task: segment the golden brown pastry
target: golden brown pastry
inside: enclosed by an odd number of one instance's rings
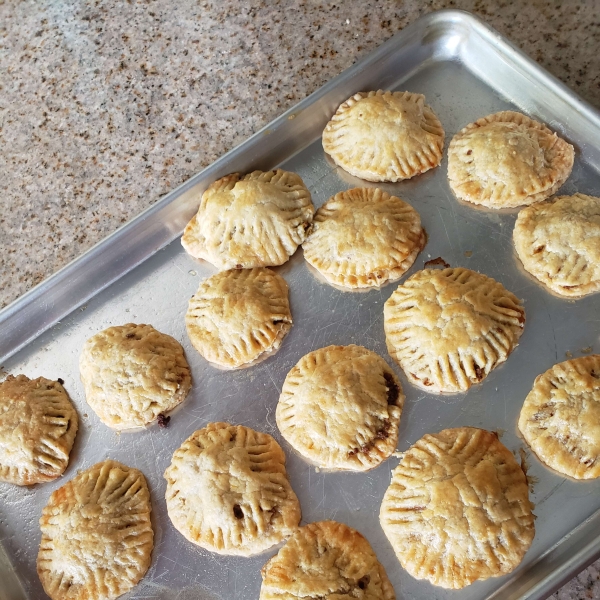
[[[191,256],[206,260],[221,270],[281,265],[286,262],[304,240],[311,223],[314,211],[310,194],[299,175],[277,169],[268,172],[256,171],[243,176],[237,173],[226,176],[215,182],[203,193],[198,211],[186,227],[182,239],[183,246]]]
[[[491,208],[508,208],[532,204],[543,200],[555,193],[570,175],[574,160],[574,148],[544,125],[520,113],[512,111],[503,111],[482,118],[466,126],[452,138],[448,151],[448,175],[450,186],[459,199]]]
[[[402,566],[415,578],[429,580],[432,584],[457,590],[476,581],[509,573],[518,566],[532,542],[534,535],[534,518],[525,474],[511,452],[500,443],[496,434],[480,429],[461,427],[424,436],[405,453],[399,466],[393,471],[391,483],[383,498],[380,515],[381,524]]]
[[[379,182],[386,181],[394,182],[413,177],[439,165],[441,160],[444,142],[444,129],[430,106],[426,105],[424,95],[407,92],[393,92],[380,90],[355,94],[341,105],[326,126],[322,136],[324,149],[338,165],[351,174],[366,180]]]
[[[518,426],[525,440],[540,460],[546,465],[562,474],[578,479],[592,479],[600,476],[600,355],[590,355],[566,361],[555,365],[536,379],[532,389],[526,398],[519,417]]]
[[[521,301],[498,282],[480,273],[459,267],[440,270],[430,269],[419,271],[401,284],[384,305],[384,324],[388,352],[400,365],[411,383],[431,393],[454,393],[466,391],[474,384],[483,380],[493,368],[505,361],[517,344],[524,328],[525,314]]]
[[[230,425],[226,423],[211,423],[190,436],[174,454],[171,464],[164,473],[167,481],[166,501],[169,516],[175,528],[191,542],[218,554],[249,556],[261,553],[281,542],[294,532],[301,518],[299,502],[289,483],[285,467],[285,456],[279,444],[269,435],[241,426]]]

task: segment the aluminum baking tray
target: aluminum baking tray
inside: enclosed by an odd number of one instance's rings
[[[441,119],[448,137],[479,116],[513,107],[549,124],[577,147],[576,167],[561,191],[600,195],[600,114],[470,13],[444,10],[424,16],[322,88],[0,313],[0,362],[6,372],[63,379],[82,419],[69,467],[62,480],[26,489],[0,484],[0,537],[8,558],[0,554],[0,599],[45,598],[34,568],[39,540],[38,517],[51,492],[80,470],[110,456],[143,470],[151,489],[156,544],[151,567],[142,583],[126,597],[132,599],[250,600],[259,596],[261,566],[272,553],[249,559],[221,557],[191,546],[169,523],[164,502],[165,483],[162,476],[173,452],[190,433],[213,420],[225,420],[267,431],[281,441],[273,416],[280,389],[288,370],[308,351],[330,344],[363,344],[391,361],[385,347],[382,319],[383,304],[397,285],[365,293],[343,293],[316,280],[308,271],[300,251],[278,270],[289,283],[294,325],[278,354],[252,368],[230,373],[211,368],[192,348],[185,333],[183,318],[189,298],[213,268],[187,257],[178,239],[208,184],[226,173],[279,166],[300,174],[311,191],[317,207],[339,190],[367,184],[342,172],[325,157],[320,142],[321,130],[338,105],[356,91],[383,88],[423,92]],[[522,445],[515,431],[519,407],[537,375],[567,356],[600,349],[600,295],[569,302],[550,295],[518,267],[510,240],[516,212],[487,212],[457,203],[448,188],[445,159],[441,167],[406,182],[382,186],[412,204],[420,213],[430,239],[409,274],[421,268],[429,258],[440,256],[451,264],[479,270],[500,281],[525,301],[527,322],[520,345],[506,363],[466,394],[439,397],[421,392],[402,379],[407,398],[400,428],[399,447],[402,451],[426,433],[464,424],[500,431],[504,443],[516,453]],[[600,482],[575,482],[550,472],[532,457],[530,463],[537,524],[535,539],[521,566],[510,575],[475,584],[457,593],[415,580],[402,570],[377,521],[380,503],[398,459],[392,458],[367,474],[323,473],[301,461],[286,444],[290,479],[301,501],[304,522],[334,518],[358,529],[370,540],[401,598],[420,599],[543,598],[600,554]],[[78,355],[86,338],[105,327],[132,321],[150,324],[182,341],[193,371],[194,388],[165,431],[154,426],[142,432],[117,434],[102,424],[86,404],[78,373]]]

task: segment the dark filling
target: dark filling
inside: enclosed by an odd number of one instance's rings
[[[425,262],[424,267],[426,269],[435,266],[443,266],[444,268],[448,268],[451,266],[441,257],[437,257],[437,258],[429,260],[430,261]]]
[[[63,385],[64,384],[64,380],[62,378],[58,378],[57,380],[59,384]]]
[[[481,381],[484,375],[484,371],[476,364],[475,364],[474,368],[477,380],[480,381]]]
[[[381,439],[385,439],[389,436],[391,425],[389,421],[385,420],[381,428],[377,432],[372,440],[371,440],[359,448],[355,448],[348,452],[349,457],[353,456],[359,453],[366,454],[372,449],[375,445],[376,440]]]
[[[234,268],[238,269],[242,269],[242,265],[240,264],[236,264],[236,267]]]
[[[387,401],[388,405],[396,405],[399,395],[399,389],[393,378],[392,374],[384,371],[383,376],[385,380],[387,389]]]
[[[286,322],[282,319],[277,319],[273,321],[273,323],[274,325]]]
[[[370,579],[369,575],[366,575],[359,579],[357,583],[358,587],[362,590],[365,590],[368,585],[370,581]]]
[[[160,413],[157,417],[157,422],[159,427],[163,428],[167,428],[171,419],[171,417],[170,416],[166,416],[162,413]]]
[[[127,333],[125,337],[129,339],[133,338],[135,337],[135,333]]]
[[[234,516],[238,519],[242,519],[244,518],[244,514],[241,508],[238,504],[237,504],[233,506],[233,510]]]

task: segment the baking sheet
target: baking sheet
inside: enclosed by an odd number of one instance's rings
[[[600,350],[600,295],[572,302],[551,296],[518,267],[510,239],[517,211],[491,212],[462,205],[453,198],[446,180],[446,158],[441,167],[406,182],[379,186],[412,204],[419,211],[430,240],[407,276],[422,268],[425,261],[440,256],[452,265],[478,270],[500,281],[525,302],[527,321],[520,345],[504,364],[466,394],[436,397],[411,387],[386,352],[383,328],[383,304],[398,284],[364,293],[344,293],[318,281],[309,273],[300,249],[288,263],[276,270],[288,281],[294,326],[276,355],[249,369],[229,373],[209,367],[188,342],[183,319],[190,296],[214,269],[187,256],[176,238],[198,204],[198,194],[214,179],[230,171],[279,167],[300,173],[318,206],[338,191],[357,186],[375,186],[344,173],[325,157],[318,136],[337,105],[357,90],[385,88],[423,92],[445,127],[448,141],[463,126],[484,114],[515,107],[549,123],[579,149],[572,175],[559,192],[600,195],[599,156],[593,140],[599,140],[600,120],[594,111],[469,14],[445,10],[423,18],[288,113],[61,272],[0,313],[1,351],[4,372],[62,379],[80,414],[80,427],[69,466],[62,480],[26,489],[0,483],[0,539],[30,599],[45,598],[34,569],[40,535],[37,520],[51,492],[82,469],[109,457],[143,470],[152,494],[155,546],[152,565],[143,582],[123,598],[144,599],[246,600],[259,597],[261,567],[274,552],[248,559],[215,555],[191,545],[171,525],[166,514],[163,473],[175,449],[195,430],[217,419],[246,425],[273,434],[286,450],[290,480],[301,502],[304,523],[325,519],[337,519],[361,531],[371,541],[400,598],[541,598],[599,553],[595,535],[600,505],[600,482],[578,483],[553,474],[533,457],[529,459],[537,518],[536,537],[520,568],[508,576],[477,583],[459,592],[446,591],[410,577],[400,567],[378,523],[379,505],[398,459],[391,458],[369,474],[320,473],[296,456],[278,433],[273,415],[283,381],[290,368],[307,352],[331,344],[361,344],[382,355],[399,373],[406,395],[398,448],[404,451],[425,433],[465,424],[499,431],[503,443],[516,453],[522,445],[515,432],[519,409],[537,374],[571,355]],[[117,434],[102,424],[86,403],[78,374],[78,355],[86,338],[109,326],[133,321],[152,325],[183,343],[195,383],[185,403],[173,415],[169,428]]]

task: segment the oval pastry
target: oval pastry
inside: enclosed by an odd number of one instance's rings
[[[574,160],[574,148],[544,125],[520,113],[512,111],[503,111],[482,118],[466,126],[452,138],[448,151],[448,178],[451,189],[459,199],[491,208],[508,208],[532,204],[543,200],[555,193],[570,175]]]
[[[500,283],[485,275],[463,268],[447,268],[442,270],[428,269],[417,272],[400,285],[384,305],[384,326],[389,353],[400,365],[411,383],[431,393],[450,393],[463,392],[484,379],[494,367],[503,362],[517,345],[525,323],[525,313],[521,301]]]
[[[78,428],[78,418],[75,409],[61,383],[41,377],[31,380],[25,375],[9,376],[0,385],[0,481],[21,485],[30,485],[54,480],[64,472],[69,462],[69,456]]]
[[[399,466],[393,471],[391,483],[383,498],[380,515],[381,524],[402,566],[415,578],[429,580],[432,584],[456,590],[477,581],[509,573],[519,565],[534,538],[534,520],[526,476],[510,451],[500,443],[496,434],[480,429],[462,427],[425,435],[405,452]]]
[[[357,531],[341,523],[333,521],[322,521],[308,524],[297,531],[279,551],[276,555],[265,564],[261,572],[263,580],[259,600],[336,600],[341,598],[368,600],[395,600],[396,596],[384,568],[379,561],[368,541]]]
[[[153,543],[153,532],[150,518],[151,508],[149,493],[145,478],[141,472],[112,460],[106,460],[82,472],[66,484],[52,493],[40,519],[42,534],[37,561],[37,571],[45,591],[53,600],[112,600],[132,589],[142,578],[150,566]]]
[[[592,479],[600,476],[600,355],[590,355],[566,361],[555,365],[536,379],[532,389],[526,398],[519,417],[518,427],[525,440],[541,462],[562,474],[578,479]]]
[[[118,430],[142,427],[156,420],[158,416],[173,409],[185,399],[191,387],[191,373],[181,345],[173,338],[156,330],[150,325],[129,323],[125,325],[109,327],[88,339],[84,345],[80,358],[80,373],[88,403],[104,424]]]
[[[237,173],[226,176],[211,184],[202,196],[198,212],[186,226],[182,239],[182,245],[191,256],[207,260],[220,270],[280,265],[286,262],[304,240],[311,223],[314,211],[310,193],[298,174],[277,169],[268,172],[256,171],[243,176]]]
[[[407,92],[393,92],[380,90],[355,94],[340,106],[326,126],[322,137],[324,149],[339,166],[352,175],[370,181],[381,182],[385,181],[396,182],[425,172],[439,165],[441,161],[444,142],[444,129],[430,106],[426,105],[424,95]]]
[[[401,384],[389,366],[380,356],[362,346],[331,346],[314,351],[304,356],[288,374],[283,385],[276,411],[277,424],[282,435],[298,452],[312,463],[323,468],[363,471],[376,467],[394,452],[398,438],[398,428],[404,400]]]
[[[513,239],[517,254],[525,269],[551,290],[561,296],[577,298],[596,292],[600,289],[600,198],[577,193],[572,196],[558,197],[549,202],[535,205],[520,211],[515,224]]]
[[[266,267],[221,272],[203,281],[190,301],[185,319],[188,336],[196,349],[206,360],[221,368],[234,369],[248,366],[276,352],[292,326],[292,317],[289,304],[287,282],[279,275]]]
[[[285,456],[280,446],[270,435],[255,431],[247,427],[231,425],[227,423],[210,423],[204,428],[193,433],[174,454],[170,465],[164,473],[167,481],[166,500],[169,517],[177,530],[189,541],[213,552],[229,555],[250,556],[261,553],[286,539],[297,528],[301,516],[299,502],[289,483],[285,467]]]
[[[303,245],[305,259],[331,284],[351,289],[377,287],[399,279],[412,265],[427,241],[418,212],[404,201],[377,188],[355,188],[338,193],[319,208],[314,218],[312,232]]]

